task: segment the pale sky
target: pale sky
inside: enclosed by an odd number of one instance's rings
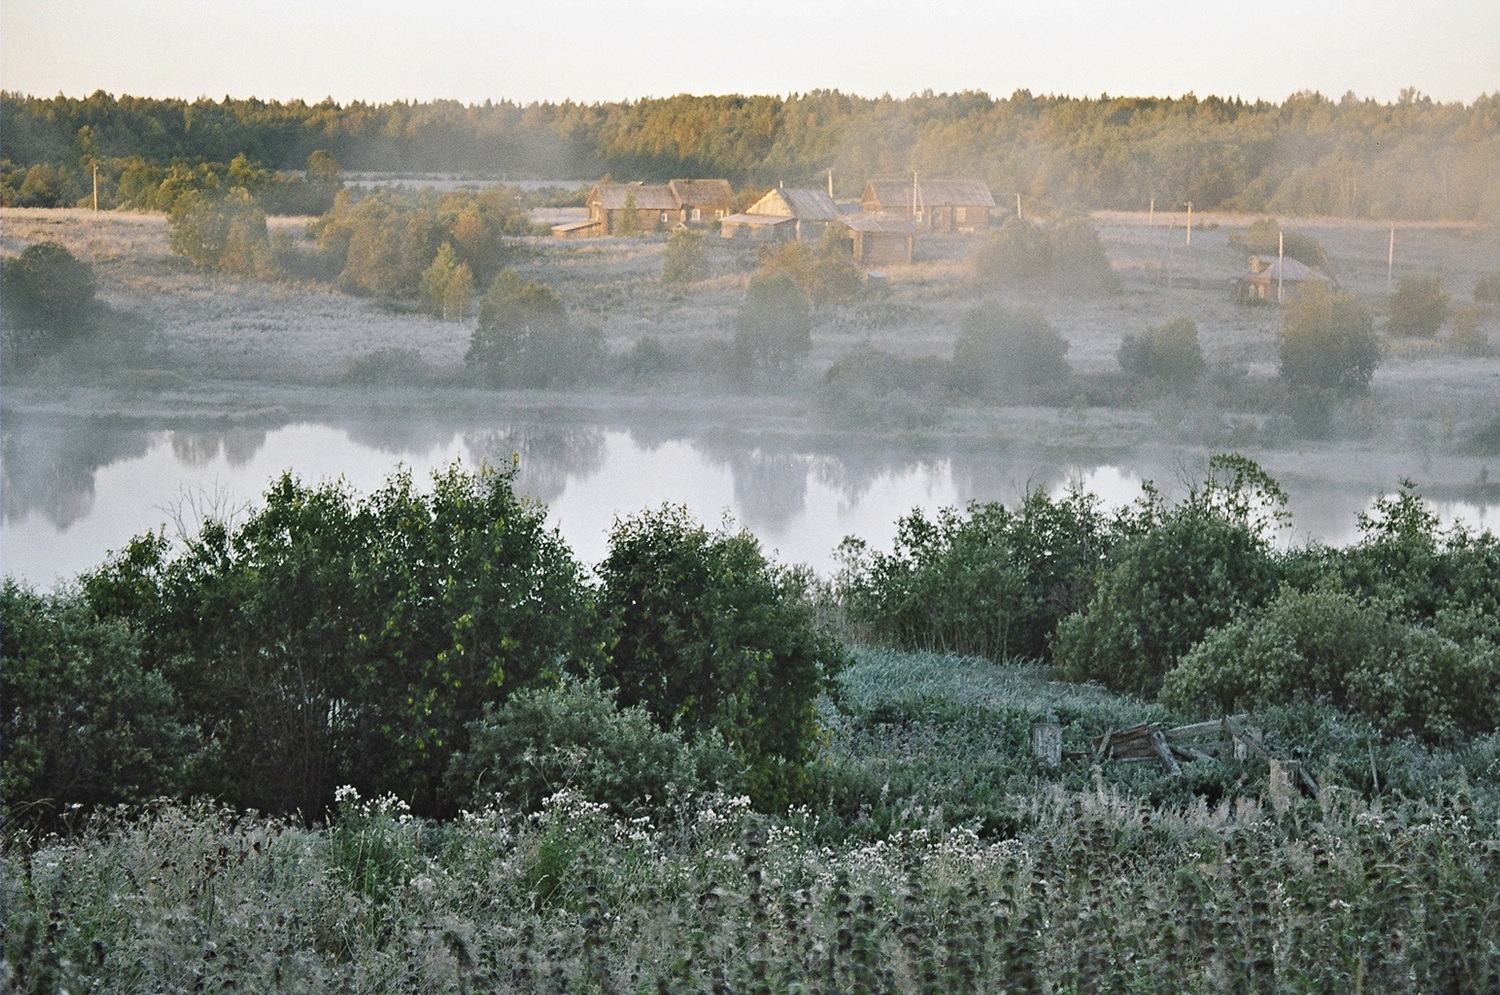
[[[864,96],[975,89],[1006,97],[1015,89],[1074,96],[1211,94],[1278,101],[1301,89],[1316,89],[1335,99],[1347,91],[1388,102],[1409,85],[1438,100],[1467,102],[1500,88],[1500,0],[1304,0],[1300,3],[1205,0],[1042,0],[955,4],[844,0],[701,2],[566,0],[410,3],[387,0],[5,0],[0,5],[0,87],[29,94],[84,96],[96,90],[159,97],[234,97],[382,102],[400,99],[601,101],[677,94],[789,93],[829,87]]]

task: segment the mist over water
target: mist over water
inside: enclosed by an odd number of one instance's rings
[[[146,427],[102,419],[57,419],[29,416],[8,421],[3,446],[4,514],[0,548],[5,573],[44,588],[96,566],[137,533],[165,529],[170,537],[195,528],[205,516],[235,518],[257,503],[270,480],[288,469],[308,484],[340,479],[359,494],[371,492],[402,465],[420,482],[457,460],[468,466],[517,464],[516,490],[548,505],[551,520],[583,563],[601,560],[613,521],[664,503],[684,504],[697,519],[713,526],[727,515],[752,531],[780,562],[807,564],[824,576],[837,569],[836,547],[845,536],[856,535],[877,548],[889,548],[898,518],[917,507],[929,511],[976,501],[1015,503],[1031,489],[1057,494],[1078,486],[1114,509],[1140,497],[1142,480],[1151,480],[1169,496],[1179,496],[1198,470],[1191,458],[1165,448],[1144,452],[1020,448],[998,443],[947,445],[938,440],[896,447],[723,430],[698,431],[656,424],[626,425],[555,421],[454,424],[433,418],[324,423],[302,422],[271,428]],[[1295,524],[1279,541],[1342,544],[1357,538],[1356,515],[1396,485],[1396,477],[1339,482],[1282,474]],[[1432,504],[1445,521],[1492,528],[1493,511],[1460,495],[1435,494]]]

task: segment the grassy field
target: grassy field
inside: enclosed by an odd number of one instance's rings
[[[1069,748],[1117,724],[1167,717],[1159,708],[1090,687],[1054,683],[1040,667],[865,650],[821,710],[827,734],[817,762],[820,801],[770,818],[751,812],[745,799],[715,795],[671,799],[653,816],[626,820],[563,789],[532,816],[496,804],[444,825],[410,818],[399,800],[343,797],[327,823],[312,827],[194,804],[105,813],[30,847],[9,839],[4,852],[5,984],[8,991],[471,992],[1480,992],[1500,986],[1499,744],[1493,736],[1452,752],[1391,743],[1378,756],[1388,781],[1378,793],[1360,781],[1365,741],[1328,714],[1323,734],[1299,742],[1325,789],[1320,803],[1268,792],[1263,765],[1222,763],[1187,789],[1152,766],[1070,761],[1060,772],[1037,767],[1026,745],[1031,720],[1058,715]],[[1273,750],[1289,749],[1297,721],[1285,712],[1258,716]]]

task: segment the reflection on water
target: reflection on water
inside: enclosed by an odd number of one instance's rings
[[[726,512],[755,532],[779,560],[807,563],[824,574],[836,568],[834,549],[845,535],[858,535],[878,548],[889,548],[897,519],[917,506],[927,510],[979,501],[1017,502],[1031,490],[1060,495],[1073,486],[1095,494],[1108,509],[1136,500],[1143,480],[1150,479],[1170,497],[1180,496],[1199,468],[1179,455],[1026,449],[1001,443],[883,447],[844,439],[832,444],[796,437],[653,422],[617,426],[552,420],[458,424],[419,419],[359,420],[334,425],[293,423],[274,427],[141,426],[132,422],[7,416],[0,458],[4,499],[4,572],[44,586],[97,565],[136,533],[163,528],[176,534],[177,520],[255,503],[271,479],[289,469],[309,483],[341,477],[354,492],[370,493],[401,463],[419,480],[455,461],[506,466],[519,456],[516,490],[545,502],[555,525],[585,564],[602,559],[613,520],[665,503],[684,504],[699,520],[715,525]],[[1343,543],[1357,538],[1355,516],[1410,468],[1390,466],[1373,482],[1334,483],[1290,474],[1281,478],[1290,496],[1295,529],[1281,541]],[[1492,488],[1427,490],[1444,522],[1460,518],[1483,528]]]

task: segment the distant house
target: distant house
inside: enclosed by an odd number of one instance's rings
[[[788,240],[793,239],[818,240],[831,224],[842,221],[844,217],[830,196],[821,190],[778,187],[770,191],[743,212],[725,217],[722,222],[721,236],[731,239],[745,238],[758,241]]]
[[[636,182],[627,184],[617,183],[597,183],[585,202],[589,212],[589,220],[600,226],[599,235],[617,235],[631,227],[625,218],[633,210],[634,216],[634,230],[641,233],[662,230],[675,226],[680,216],[680,206],[669,185],[649,185]]]
[[[1292,258],[1268,259],[1252,255],[1249,259],[1249,272],[1236,282],[1236,300],[1252,302],[1277,302],[1283,300],[1305,284],[1311,282],[1330,283],[1329,277],[1316,269]]]
[[[723,179],[674,179],[667,184],[678,206],[678,222],[691,227],[706,227],[716,221],[720,221],[734,212],[734,194],[730,183]]]
[[[908,264],[912,262],[916,224],[909,215],[869,214],[844,214],[843,223],[848,227],[855,264],[863,267],[897,264]]]
[[[951,179],[944,180],[920,179],[914,182],[909,180],[875,180],[868,183],[861,199],[861,206],[866,213],[892,215],[899,214],[911,217],[919,231],[972,233],[987,230],[991,209],[997,205],[986,183],[979,180]]]

